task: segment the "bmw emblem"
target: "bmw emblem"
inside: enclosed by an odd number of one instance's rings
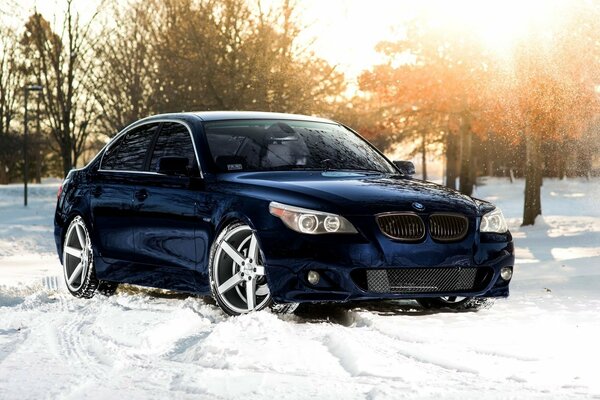
[[[423,211],[425,208],[426,207],[422,204],[418,202],[413,202],[412,205],[413,208],[418,211]]]

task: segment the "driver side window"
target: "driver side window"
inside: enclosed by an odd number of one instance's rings
[[[150,162],[149,171],[153,172],[157,171],[159,159],[163,157],[184,157],[188,159],[188,167],[196,176],[198,173],[198,165],[191,137],[187,127],[179,123],[172,122],[164,123],[156,142]]]

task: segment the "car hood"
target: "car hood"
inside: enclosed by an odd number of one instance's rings
[[[472,216],[478,214],[478,204],[474,199],[440,185],[401,176],[384,174],[332,171],[291,171],[287,172],[256,172],[221,174],[218,181],[242,185],[254,195],[262,194],[265,199],[302,207],[316,207],[320,210],[341,213],[347,215],[371,215],[384,212],[399,211],[454,212]],[[425,208],[418,209],[419,204]]]

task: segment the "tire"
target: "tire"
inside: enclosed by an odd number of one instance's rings
[[[117,282],[100,281],[98,287],[97,292],[105,296],[109,297],[114,295],[119,286]]]
[[[91,239],[86,224],[81,216],[76,216],[71,222],[66,232],[63,247],[63,271],[66,285],[68,290],[73,296],[81,298],[90,298],[94,296],[99,284],[95,272]]]
[[[442,297],[440,298],[425,298],[417,299],[417,301],[424,309],[448,309],[456,311],[477,311],[489,308],[494,304],[494,300],[490,298],[450,297]]]
[[[218,235],[212,245],[209,260],[209,270],[210,284],[213,297],[221,309],[226,313],[233,316],[264,309],[272,305],[272,300],[265,273],[265,268],[262,261],[263,257],[255,234],[250,226],[240,222],[233,222],[225,227]]]
[[[299,306],[299,303],[286,303],[282,304],[272,304],[271,307],[271,311],[276,314],[283,314],[281,315],[293,314]]]

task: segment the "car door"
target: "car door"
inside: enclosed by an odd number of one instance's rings
[[[145,165],[149,148],[159,127],[159,123],[152,123],[131,129],[110,145],[104,153],[98,170],[93,174],[90,195],[91,214],[95,247],[100,257],[95,264],[99,279],[119,281],[129,281],[135,260],[135,246],[132,225],[132,219],[133,195],[140,176],[144,174]]]
[[[137,260],[150,274],[152,285],[168,289],[196,292],[206,279],[198,276],[198,266],[203,260],[206,249],[206,237],[204,233],[208,228],[208,224],[197,211],[197,205],[203,196],[199,165],[192,138],[191,131],[185,124],[177,122],[164,122],[153,146],[153,150],[147,164],[148,172],[136,186],[133,203],[134,225],[134,234],[137,253]],[[157,173],[158,162],[161,157],[184,157],[188,159],[189,176],[175,176]]]

